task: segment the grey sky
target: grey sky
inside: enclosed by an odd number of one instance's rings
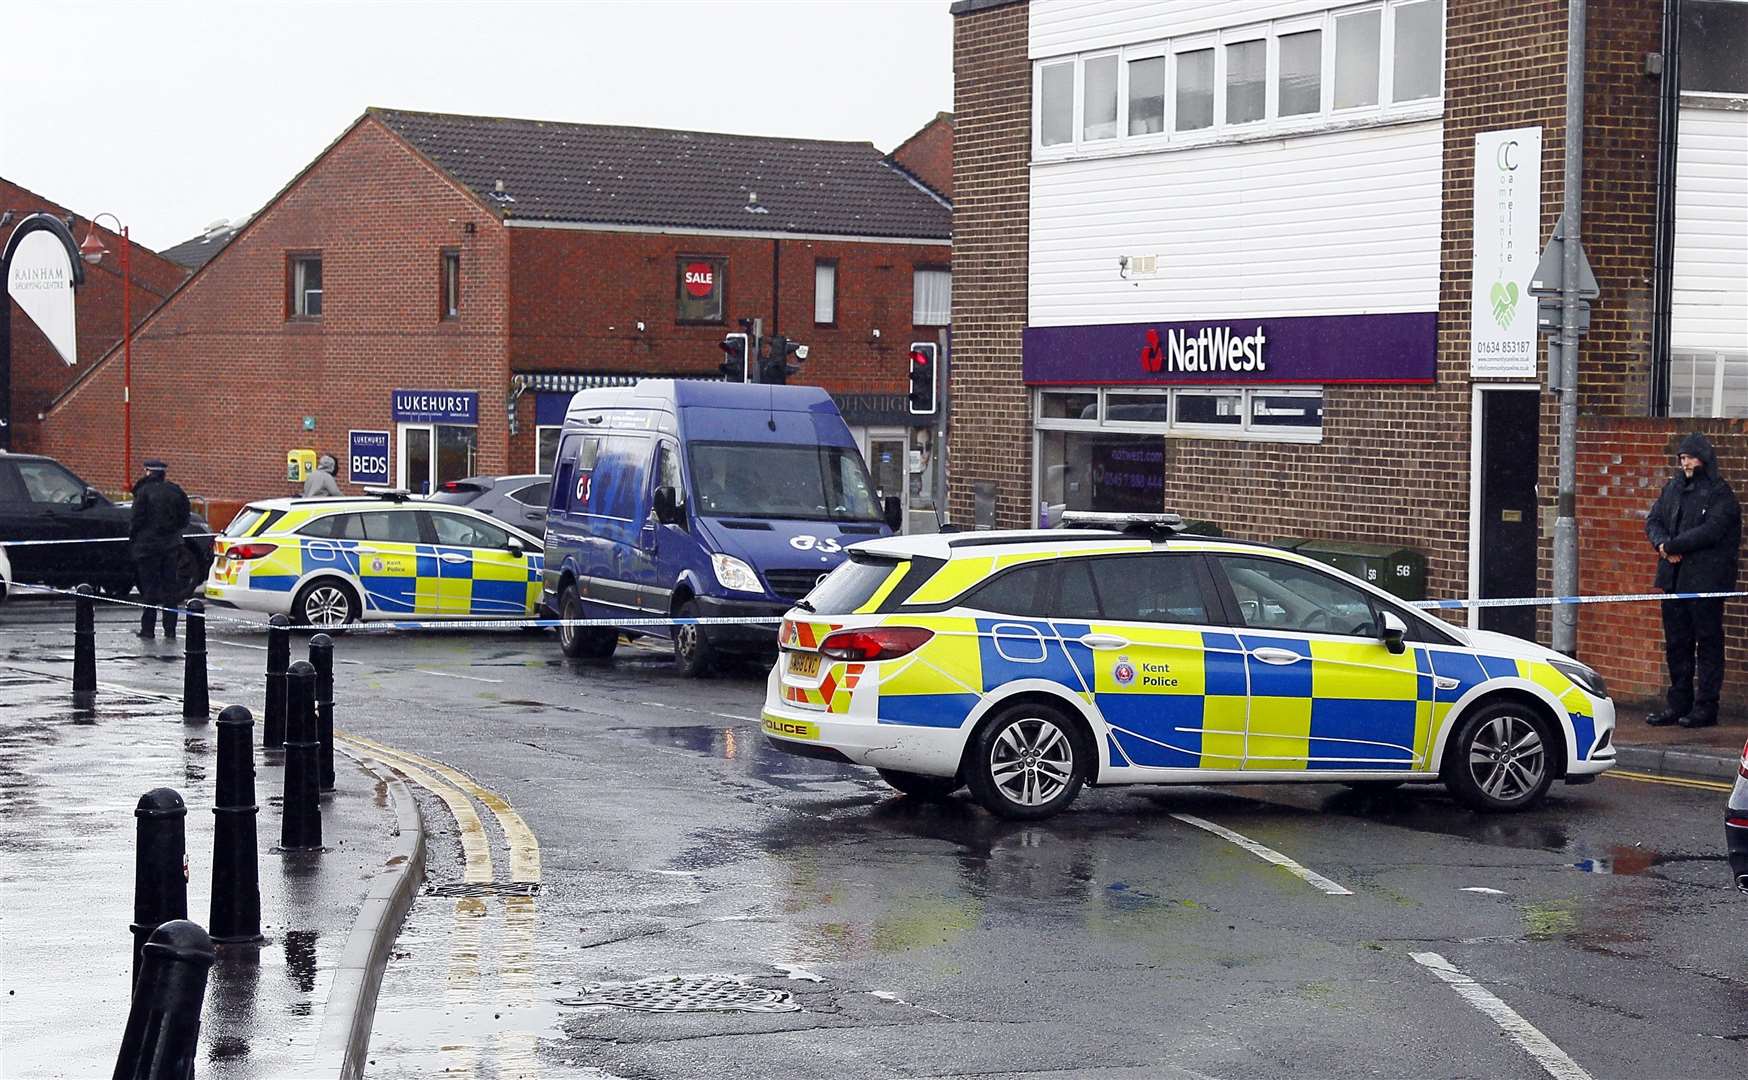
[[[949,0],[546,0],[352,0],[37,0],[7,6],[8,45],[0,62],[0,175],[84,214],[115,212],[139,242],[158,250],[195,235],[211,220],[252,214],[369,105],[574,121],[870,141],[889,150],[952,101]]]

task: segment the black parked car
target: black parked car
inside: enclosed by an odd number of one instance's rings
[[[498,477],[480,476],[442,483],[429,497],[431,501],[467,506],[472,509],[489,514],[537,536],[544,535],[550,491],[550,476],[537,473]]]
[[[54,459],[36,455],[0,453],[0,544],[6,544],[14,582],[69,588],[85,582],[112,596],[124,596],[134,588],[135,574],[127,540],[131,521],[131,503],[114,503]],[[212,542],[208,523],[196,513],[187,528],[188,537],[178,555],[179,572],[190,596],[205,578],[211,561]],[[92,541],[114,538],[114,542],[36,543],[32,541]]]

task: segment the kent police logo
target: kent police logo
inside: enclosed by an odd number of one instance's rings
[[[372,559],[371,565],[372,570],[379,573],[384,570],[384,561],[379,557]]]
[[[1113,671],[1113,677],[1119,685],[1128,686],[1134,681],[1136,674],[1135,668],[1125,659],[1121,659]]]

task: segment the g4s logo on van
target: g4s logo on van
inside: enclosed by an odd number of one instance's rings
[[[788,542],[792,547],[802,551],[811,550],[817,550],[826,553],[834,553],[842,551],[842,546],[835,538],[829,537],[822,538],[807,534],[791,537]]]
[[[592,483],[592,471],[579,472],[576,480],[575,501],[580,504],[586,504],[589,500]]]

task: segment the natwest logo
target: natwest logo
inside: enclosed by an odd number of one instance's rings
[[[1243,334],[1230,327],[1204,327],[1193,335],[1183,329],[1168,329],[1163,344],[1158,329],[1148,328],[1139,357],[1142,369],[1149,373],[1178,373],[1260,372],[1268,370],[1264,349],[1267,339],[1260,324],[1251,334]]]
[[[684,271],[683,284],[688,294],[695,298],[703,298],[709,296],[715,289],[715,281],[714,266],[705,262],[695,262],[687,265]]]

